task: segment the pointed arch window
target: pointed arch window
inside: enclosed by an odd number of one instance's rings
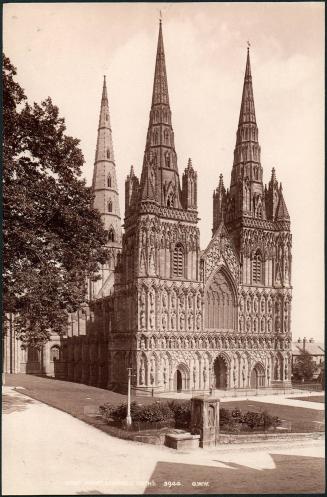
[[[253,256],[252,261],[252,283],[259,284],[263,283],[262,282],[263,273],[262,266],[262,256],[259,250],[257,250]]]
[[[108,241],[109,242],[114,242],[115,240],[115,233],[112,227],[108,232],[108,237],[107,235]]]
[[[112,175],[108,174],[107,179],[107,187],[111,188],[112,184],[112,181],[111,176]]]
[[[173,276],[178,277],[180,278],[184,276],[184,250],[182,244],[178,243],[177,243],[174,250],[173,255]]]
[[[112,202],[110,199],[108,202],[108,212],[112,212]]]
[[[167,207],[174,207],[174,195],[172,191],[168,196],[167,199]]]
[[[107,159],[110,159],[110,150],[108,149],[107,148],[106,153]]]

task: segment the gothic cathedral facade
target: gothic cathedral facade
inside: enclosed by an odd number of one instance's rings
[[[222,175],[213,194],[213,220],[212,239],[205,250],[201,252],[197,205],[197,175],[190,158],[180,179],[175,146],[168,87],[162,29],[160,22],[151,107],[141,177],[137,178],[132,167],[125,183],[125,207],[124,234],[121,229],[120,210],[106,80],[103,85],[93,177],[94,205],[100,212],[107,233],[108,263],[101,268],[98,280],[89,280],[88,303],[71,317],[66,336],[53,338],[41,354],[36,350],[31,358],[13,339],[5,339],[5,367],[11,372],[27,372],[51,374],[61,378],[116,390],[126,390],[128,367],[133,369],[132,381],[135,392],[160,394],[172,391],[207,391],[212,390],[286,388],[291,386],[291,247],[290,219],[283,195],[282,185],[278,183],[274,168],[269,184],[264,187],[254,103],[249,51],[248,50],[240,111],[229,190],[225,188]]]
[[[190,158],[180,181],[176,155],[168,88],[162,30],[160,22],[151,108],[141,178],[137,178],[132,168],[125,184],[125,220],[121,254],[116,268],[108,348],[109,354],[108,387],[120,389],[127,383],[127,366],[134,368],[133,383],[137,391],[161,393],[166,391],[284,387],[290,386],[291,370],[291,244],[290,221],[281,186],[277,182],[274,169],[268,187],[263,185],[259,143],[254,104],[249,51],[248,52],[230,187],[226,190],[221,176],[213,195],[213,236],[207,248],[201,253],[197,206],[197,175]]]

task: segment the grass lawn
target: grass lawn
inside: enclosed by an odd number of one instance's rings
[[[25,374],[5,374],[5,386],[24,387],[20,392],[44,403],[68,413],[91,424],[95,424],[94,415],[99,406],[108,402],[113,405],[118,405],[127,401],[127,396],[107,390],[82,384]],[[158,399],[154,397],[143,397],[132,397],[132,400],[137,400],[138,403],[143,404],[151,403]]]
[[[325,396],[323,395],[319,395],[321,396],[316,396],[298,397],[292,397],[292,399],[305,401],[310,402],[324,403],[325,401]]]
[[[291,431],[296,433],[311,432],[325,432],[324,417],[324,411],[274,404],[270,404],[268,403],[243,400],[245,401],[237,401],[225,402],[222,404],[224,408],[233,408],[238,407],[242,412],[247,410],[260,412],[266,410],[271,416],[277,416],[281,419],[291,422]]]
[[[82,384],[23,374],[8,375],[4,378],[6,386],[25,387],[21,392],[37,400],[68,413],[77,418],[104,430],[108,432],[107,425],[103,420],[95,416],[98,407],[107,402],[115,406],[127,401],[125,395]],[[292,426],[292,432],[324,432],[324,411],[251,401],[231,401],[222,403],[224,408],[230,408],[239,407],[241,411],[261,411],[266,410],[269,414],[290,422]],[[148,404],[157,400],[166,401],[170,399],[160,399],[153,397],[136,397],[137,402],[141,404]]]

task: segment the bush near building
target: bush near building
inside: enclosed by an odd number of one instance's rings
[[[134,402],[131,403],[131,416],[134,423],[146,423],[146,428],[149,428],[149,423],[167,423],[170,425],[173,420],[176,427],[180,427],[189,428],[191,420],[191,401],[180,401],[160,402],[158,401],[148,405],[141,405]],[[256,430],[265,431],[270,428],[274,428],[280,425],[281,421],[278,417],[269,415],[266,411],[260,412],[248,411],[244,413],[237,408],[229,409],[220,408],[220,427],[223,431],[235,433],[241,431]],[[99,410],[104,419],[109,423],[114,422],[123,424],[127,415],[127,404],[123,403],[117,407],[107,404],[100,406]]]

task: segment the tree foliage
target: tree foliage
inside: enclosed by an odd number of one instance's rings
[[[316,371],[316,366],[310,353],[305,350],[302,350],[300,355],[296,357],[296,359],[292,369],[292,372],[295,379],[302,380],[302,379],[307,380],[311,380],[315,371]]]
[[[4,316],[14,312],[16,331],[24,343],[38,345],[49,338],[51,331],[62,333],[65,329],[69,312],[75,312],[86,296],[86,278],[97,271],[108,255],[105,247],[106,235],[99,213],[92,206],[92,193],[81,176],[84,159],[77,140],[65,134],[66,128],[64,119],[60,117],[58,108],[48,98],[40,104],[29,105],[23,90],[15,80],[16,70],[7,57],[3,56],[3,110],[4,122],[3,145],[3,225],[4,265],[3,276]]]

